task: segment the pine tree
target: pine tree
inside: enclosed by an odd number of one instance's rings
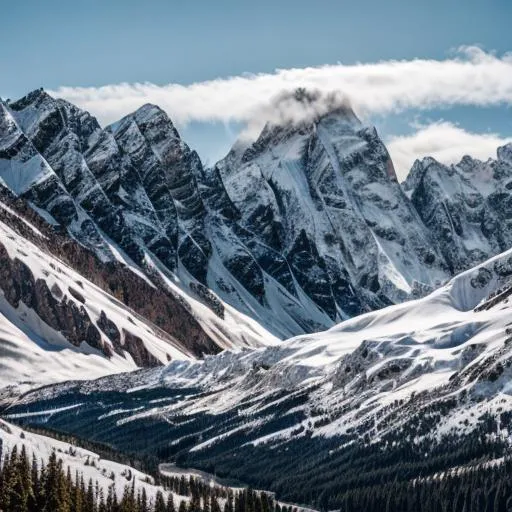
[[[180,503],[179,507],[178,512],[187,512],[187,505],[185,501],[186,500],[181,500]]]
[[[159,489],[156,494],[155,501],[154,512],[166,512],[166,504],[162,493]]]
[[[208,493],[207,492],[203,492],[202,507],[202,512],[210,512],[210,498]]]
[[[169,494],[167,502],[166,512],[176,512],[173,495],[174,494],[170,493]]]
[[[106,507],[108,512],[112,512],[114,508],[115,484],[109,486],[107,494],[106,503]]]
[[[221,512],[221,511],[218,500],[214,495],[211,499],[211,512]]]
[[[70,492],[71,503],[70,507],[72,512],[83,512],[83,496],[81,491],[81,487],[80,485],[81,479],[77,470],[75,474],[75,478],[73,487],[71,493]]]
[[[83,508],[84,512],[95,512],[95,499],[93,483],[92,479],[89,479],[86,496],[85,497],[85,501],[84,506]]]
[[[44,502],[42,511],[46,512],[61,512],[61,507],[59,487],[59,467],[55,451],[53,451],[50,456],[45,472],[43,486]]]
[[[149,509],[147,495],[145,487],[142,488],[141,499],[141,504],[139,508],[139,512],[149,512]]]
[[[99,501],[98,506],[97,508],[98,512],[108,512],[103,491],[104,490],[100,490],[99,495]]]

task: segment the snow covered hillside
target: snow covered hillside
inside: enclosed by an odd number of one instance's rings
[[[476,447],[486,439],[508,445],[512,426],[512,403],[510,391],[512,353],[511,344],[512,249],[460,275],[429,296],[350,319],[323,333],[293,338],[276,346],[210,355],[203,361],[174,361],[164,367],[82,383],[71,382],[35,391],[4,412],[7,419],[45,425],[153,455],[164,461],[174,460],[200,468],[215,467],[224,474],[254,482],[273,490],[336,464],[343,466],[347,458],[357,465],[366,451],[403,450],[424,458],[425,453],[453,445],[453,460],[445,461],[442,470],[476,460]],[[151,433],[151,445],[136,435],[142,429]],[[73,406],[73,416],[63,411]],[[467,440],[472,446],[463,449]]]
[[[298,512],[317,512],[310,508],[276,501],[273,494],[266,491],[249,489],[243,484],[225,481],[207,473],[179,468],[170,464],[154,466],[147,460],[138,459],[133,456],[117,452],[107,446],[76,439],[72,436],[39,429],[39,433],[21,428],[11,423],[0,420],[0,463],[12,464],[12,453],[16,454],[16,461],[30,470],[29,484],[31,488],[29,508],[40,510],[48,508],[48,489],[54,490],[51,482],[46,481],[46,486],[39,485],[36,475],[43,480],[53,456],[68,486],[76,485],[80,491],[70,493],[71,511],[76,512],[84,501],[97,504],[94,510],[118,510],[114,505],[116,501],[120,510],[131,509],[134,502],[140,503],[140,510],[162,512],[196,507],[199,512],[220,511],[230,504],[243,512],[250,512],[251,507],[239,503],[252,503],[259,510]],[[1,498],[3,510],[15,510],[20,500],[15,488],[4,485]],[[5,478],[6,466],[0,465],[0,474]],[[56,499],[49,510],[57,510]],[[149,474],[137,468],[145,469]],[[88,448],[83,447],[84,442]]]
[[[4,202],[0,202],[0,367],[0,393],[4,396],[38,386],[75,378],[94,378],[116,372],[134,370],[141,366],[162,364],[172,359],[186,359],[194,356],[182,343],[138,314],[106,291],[93,283],[49,250],[50,239],[37,226],[24,218]]]

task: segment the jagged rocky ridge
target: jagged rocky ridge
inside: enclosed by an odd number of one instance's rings
[[[219,346],[228,344],[234,322],[225,322],[224,315],[244,314],[255,319],[236,334],[238,345],[259,344],[273,338],[257,322],[279,338],[319,330],[343,319],[429,293],[456,273],[504,249],[512,235],[507,222],[509,194],[507,177],[512,168],[507,147],[500,150],[497,161],[484,163],[467,159],[435,177],[437,165],[416,164],[403,190],[397,181],[389,154],[374,128],[365,127],[347,106],[338,107],[308,122],[268,124],[253,145],[237,144],[224,160],[206,170],[197,155],[183,142],[168,116],[156,106],[147,105],[103,130],[91,115],[38,89],[18,101],[0,105],[0,177],[7,186],[53,223],[65,227],[69,234],[105,261],[122,260],[147,274],[160,287],[169,289],[194,306],[194,315]],[[461,167],[486,170],[487,193],[477,198],[470,184],[462,189],[460,183]],[[297,108],[315,97],[296,94]],[[205,304],[213,314],[206,323],[201,321],[206,311],[200,307]],[[448,191],[450,206],[439,191]]]
[[[404,184],[404,188],[424,223],[435,236],[436,243],[451,272],[455,274],[472,266],[493,255],[512,247],[512,143],[497,150],[497,159],[484,162],[466,156],[456,165],[446,166],[431,158],[425,158],[415,162]]]

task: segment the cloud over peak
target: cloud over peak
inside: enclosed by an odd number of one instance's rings
[[[95,87],[60,87],[51,94],[64,98],[92,113],[104,124],[115,121],[146,103],[158,104],[179,126],[192,121],[241,122],[249,126],[245,133],[254,136],[266,122],[295,122],[316,117],[338,106],[350,105],[358,116],[367,117],[401,112],[409,109],[423,110],[460,105],[475,106],[512,105],[512,54],[497,55],[474,46],[465,46],[457,49],[452,56],[443,60],[423,59],[378,61],[374,63],[338,64],[303,68],[279,69],[272,73],[247,74],[185,85],[173,83],[162,85],[147,83],[125,83]],[[444,162],[451,163],[467,152],[479,157],[487,157],[494,153],[497,145],[507,141],[494,134],[477,134],[467,132],[453,124],[442,122],[419,128],[413,135],[390,138],[390,151],[400,178],[404,178],[415,158],[432,155]]]
[[[119,84],[96,87],[62,87],[50,93],[68,100],[95,114],[103,124],[116,120],[146,103],[154,103],[160,106],[178,123],[197,121],[247,122],[259,117],[268,111],[269,102],[284,91],[290,93],[300,87],[349,99],[355,111],[360,115],[383,114],[400,111],[411,108],[422,109],[454,105],[482,105],[512,104],[512,55],[507,54],[500,56],[472,47],[460,47],[454,56],[445,60],[417,59],[346,65],[341,63],[316,67],[281,69],[265,74],[247,74],[186,85],[177,84],[157,85],[149,83]]]

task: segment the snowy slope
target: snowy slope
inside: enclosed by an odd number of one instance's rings
[[[191,412],[207,409],[217,413],[244,404],[250,396],[256,411],[256,403],[277,390],[297,391],[316,383],[321,387],[309,397],[315,406],[326,405],[332,415],[335,407],[342,408],[348,404],[355,410],[366,405],[369,416],[397,400],[408,399],[411,394],[446,386],[459,374],[469,376],[461,379],[459,391],[467,386],[477,393],[483,387],[488,389],[489,398],[498,400],[507,390],[505,373],[497,382],[485,384],[484,371],[511,356],[506,349],[511,309],[506,294],[501,302],[488,309],[477,306],[501,287],[508,288],[512,270],[512,251],[508,251],[458,276],[444,287],[425,298],[366,314],[344,322],[326,332],[294,338],[270,349],[248,352],[240,356],[226,354],[209,358],[199,365],[194,362],[184,370],[182,365],[169,365],[159,376],[163,383],[174,386],[189,378],[194,385],[205,382],[208,387],[222,383],[222,391],[178,410]],[[341,419],[318,430],[315,435],[338,435],[355,424],[351,414],[345,414]],[[269,367],[255,376],[250,369]],[[224,388],[231,377],[237,384]],[[362,416],[357,421],[363,424],[366,416]]]
[[[183,348],[178,348],[178,343],[169,336],[165,337],[160,333],[151,330],[149,325],[138,319],[131,318],[129,314],[135,315],[119,301],[88,281],[81,275],[57,259],[43,252],[34,244],[21,237],[13,230],[4,224],[0,222],[0,239],[11,260],[16,259],[24,263],[31,271],[35,280],[42,279],[57,296],[56,287],[61,287],[64,294],[69,294],[69,300],[74,302],[80,308],[84,308],[91,318],[99,318],[102,311],[117,325],[119,330],[126,329],[135,335],[145,339],[151,348],[150,352],[161,361],[165,361],[171,358],[186,358]],[[9,311],[6,304],[4,312]],[[27,324],[30,325],[31,320],[27,319]],[[74,296],[72,290],[76,290]]]
[[[0,201],[0,258],[1,262],[0,281],[0,319],[1,357],[0,388],[3,395],[15,394],[38,386],[75,378],[88,379],[122,371],[132,371],[145,364],[153,365],[165,363],[172,359],[186,359],[193,356],[183,344],[92,283],[45,248],[48,238],[39,228],[4,203]]]
[[[160,490],[166,503],[171,495],[177,511],[182,501],[188,504],[191,498],[157,484],[152,476],[141,471],[129,465],[106,459],[95,452],[84,448],[74,442],[64,442],[45,435],[37,434],[0,419],[0,447],[4,456],[10,453],[15,446],[19,454],[24,446],[29,462],[34,454],[38,464],[47,463],[51,454],[55,453],[58,460],[62,461],[64,471],[70,470],[71,477],[83,478],[86,486],[91,479],[94,487],[101,491],[104,497],[108,495],[109,487],[115,489],[118,500],[122,499],[125,488],[134,489],[136,497],[144,489],[149,504],[154,506],[156,495]],[[222,510],[227,500],[223,496],[223,491],[230,489],[234,493],[243,489],[242,485],[228,486],[225,481],[207,473],[193,470],[182,469],[170,464],[163,464],[158,467],[160,474],[167,477],[179,478],[183,476],[187,479],[191,478],[217,489],[220,495],[216,498]],[[299,512],[316,512],[314,509],[280,501],[280,506],[293,507]]]
[[[136,369],[136,365],[131,361],[116,354],[112,359],[107,359],[101,354],[91,349],[80,352],[70,344],[53,345],[30,329],[20,324],[15,317],[11,320],[4,314],[5,302],[3,298],[0,302],[2,311],[0,315],[0,403],[17,394],[40,386],[78,378],[96,378],[116,372],[129,371]]]
[[[78,414],[77,425],[99,419],[94,415],[105,415],[105,409],[91,409],[88,402],[95,392],[121,389],[163,398],[138,401],[138,408],[115,406],[120,411],[106,422],[119,433],[141,420],[157,426],[162,420],[169,424],[168,438],[178,443],[181,429],[178,418],[189,417],[185,440],[188,452],[193,457],[208,457],[209,450],[219,450],[241,441],[254,445],[296,441],[304,436],[325,438],[369,434],[376,440],[386,432],[397,431],[409,422],[422,420],[419,411],[448,403],[438,421],[423,436],[468,432],[478,425],[483,412],[497,409],[512,410],[512,403],[509,397],[512,355],[509,344],[511,307],[508,299],[512,294],[512,254],[510,250],[460,275],[427,297],[348,320],[325,332],[294,338],[272,347],[235,353],[228,351],[201,361],[174,361],[167,366],[136,375],[123,375],[81,385],[72,383],[43,390],[30,395],[12,410],[13,417],[22,419],[27,406],[38,420],[73,429],[74,421],[51,414],[52,399],[65,404],[68,393],[72,401],[81,396],[85,402]],[[453,396],[462,397],[453,404]]]
[[[58,234],[25,203],[0,190],[0,313],[2,320],[2,340],[0,392],[5,399],[35,387],[71,379],[85,379],[167,363],[171,360],[192,358],[221,349],[236,349],[238,345],[260,346],[262,340],[269,344],[276,343],[275,339],[256,322],[225,304],[222,320],[208,306],[188,295],[147,256],[147,263],[154,266],[152,278],[168,287],[173,294],[163,295],[142,270],[128,259],[131,272],[121,265],[107,266],[64,236]],[[118,253],[119,260],[124,261],[127,255]]]
[[[32,392],[4,411],[5,420],[50,426],[55,429],[93,437],[116,447],[159,457],[161,462],[170,462],[252,482],[280,493],[293,488],[293,499],[313,503],[317,486],[329,483],[343,467],[342,476],[350,486],[352,468],[369,467],[370,473],[388,474],[412,461],[411,470],[419,463],[419,476],[428,476],[428,468],[436,474],[479,466],[510,452],[512,425],[512,342],[511,306],[512,288],[512,249],[462,274],[428,296],[347,320],[325,332],[296,337],[271,347],[223,352],[200,361],[174,361],[165,367],[111,376],[93,381],[63,383]],[[151,438],[150,446],[138,433],[143,428]]]

